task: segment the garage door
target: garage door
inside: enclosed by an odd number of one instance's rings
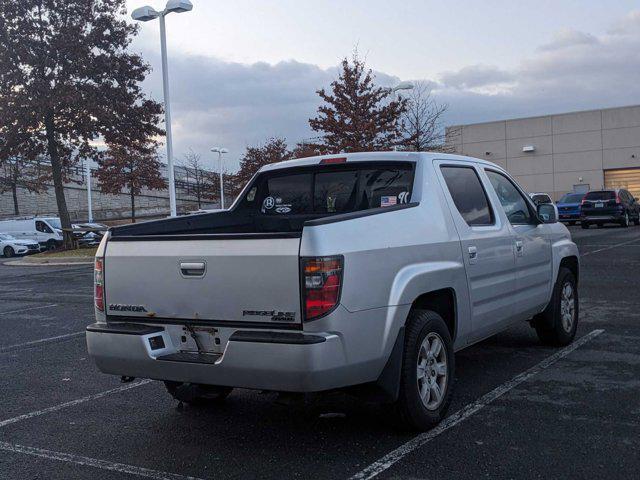
[[[634,168],[632,169],[627,169],[605,170],[604,173],[604,178],[605,188],[623,188],[628,190],[635,198],[640,198],[640,168]]]

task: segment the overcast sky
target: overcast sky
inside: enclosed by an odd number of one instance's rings
[[[260,143],[270,136],[285,136],[291,145],[311,135],[307,121],[319,104],[315,90],[329,84],[337,75],[336,65],[356,47],[376,73],[378,84],[391,85],[401,80],[424,80],[432,83],[435,100],[448,104],[447,125],[640,103],[640,7],[637,1],[610,0],[550,1],[464,1],[298,0],[193,0],[193,12],[167,16],[167,27],[175,157],[179,160],[190,147],[213,161],[209,147],[221,144],[230,150],[226,167],[233,171],[246,146]],[[153,99],[162,100],[158,21],[143,24],[132,48],[143,55],[154,69],[144,85]],[[144,4],[163,9],[164,1],[128,0],[129,12]]]

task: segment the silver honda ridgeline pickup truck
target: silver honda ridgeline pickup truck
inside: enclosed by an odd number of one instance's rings
[[[103,373],[163,380],[171,396],[190,404],[224,399],[234,387],[285,392],[314,392],[343,389],[388,403],[402,426],[426,430],[443,418],[450,402],[454,380],[454,352],[492,335],[517,322],[529,321],[544,344],[565,345],[574,339],[578,320],[579,252],[552,204],[535,205],[503,168],[478,159],[446,154],[397,152],[344,154],[289,161],[262,167],[228,210],[116,227],[103,238],[95,260],[95,323],[87,327],[88,352]]]

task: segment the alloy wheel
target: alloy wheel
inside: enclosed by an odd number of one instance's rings
[[[424,406],[429,410],[436,410],[441,404],[445,396],[448,378],[447,357],[446,347],[441,337],[436,332],[430,332],[424,339],[420,347],[417,363],[417,377],[418,391]]]
[[[561,295],[560,314],[563,328],[567,332],[571,332],[575,319],[575,295],[573,286],[569,281],[563,285]]]

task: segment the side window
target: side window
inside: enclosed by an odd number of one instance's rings
[[[36,230],[43,233],[53,233],[53,232],[50,227],[42,221],[36,221]]]
[[[532,214],[529,208],[528,203],[523,196],[511,181],[503,175],[495,171],[487,170],[485,171],[503,208],[511,224],[528,224],[532,222]]]
[[[475,169],[468,167],[454,167],[442,166],[441,170],[449,191],[456,207],[467,224],[471,226],[490,225],[494,223],[493,214],[486,195]]]

